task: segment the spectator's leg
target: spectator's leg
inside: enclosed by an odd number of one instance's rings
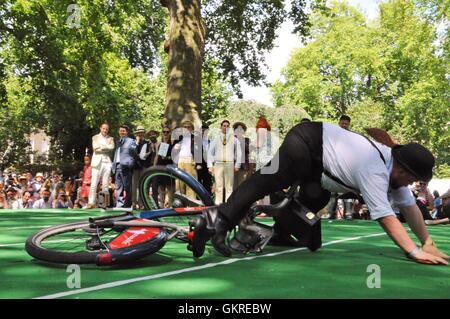
[[[115,175],[116,193],[116,207],[119,208],[124,207],[124,191],[125,191],[122,171],[121,168],[117,168],[116,171]]]
[[[109,181],[111,174],[111,164],[102,163],[102,191],[107,192],[109,191]]]
[[[90,188],[89,195],[88,204],[95,205],[96,203],[96,198],[97,190],[100,174],[101,173],[99,169],[95,168],[92,168],[92,175]]]
[[[197,171],[195,168],[195,162],[190,162],[187,167],[187,171],[190,175],[196,179],[198,178],[197,175]],[[193,189],[189,187],[186,184],[187,191],[186,189],[187,195],[187,196],[191,198],[196,199],[196,195]]]
[[[132,177],[132,181],[131,185],[132,191],[132,206],[134,209],[138,203],[138,192],[139,184],[138,186],[140,174],[140,169],[135,169],[133,172]]]
[[[222,163],[215,163],[214,166],[215,186],[215,201],[216,205],[219,205],[223,203],[224,182],[224,164]]]
[[[224,176],[225,196],[225,201],[227,201],[229,197],[230,197],[233,191],[234,175],[234,163],[224,163]]]
[[[125,191],[125,198],[124,207],[128,208],[132,206],[132,184],[133,170],[126,169],[128,170],[122,174],[123,178],[123,179]]]
[[[177,179],[177,188],[181,194],[186,194],[186,184]],[[186,161],[182,158],[179,159],[178,167],[182,170],[187,172],[187,170],[188,170]]]

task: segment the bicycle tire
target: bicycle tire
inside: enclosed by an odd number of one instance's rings
[[[150,187],[154,187],[155,184],[152,185],[156,178],[161,177],[171,178],[176,185],[176,179],[182,182],[192,189],[198,199],[192,199],[178,192],[174,192],[172,205],[177,200],[177,206],[173,205],[172,208],[203,206],[213,206],[214,203],[210,195],[200,183],[193,177],[186,172],[173,165],[169,165],[165,166],[153,166],[141,177],[139,187],[141,198],[145,208],[148,210],[162,209],[161,208],[149,192]],[[189,221],[192,215],[197,215],[202,212],[189,212],[181,214],[175,214],[168,216],[150,217],[150,219],[182,225],[188,226]],[[183,242],[187,242],[188,240],[184,234],[180,234],[175,237]]]
[[[157,176],[173,178],[175,181],[178,180],[184,183],[193,190],[195,194],[204,206],[212,206],[214,203],[210,195],[196,179],[184,171],[173,165],[168,165],[166,166],[154,166],[147,170],[140,179],[139,186],[140,195],[145,208],[145,209],[150,210],[161,208],[150,195],[149,188],[150,190],[152,180]],[[190,201],[192,202],[192,199],[185,198]]]
[[[47,239],[62,234],[72,233],[77,230],[89,227],[90,222],[85,221],[76,222],[58,225],[43,229],[31,235],[26,241],[25,248],[28,254],[39,260],[49,262],[67,264],[88,264],[107,265],[139,259],[156,252],[163,247],[166,241],[167,234],[162,228],[153,240],[149,240],[130,247],[115,249],[102,249],[94,251],[87,251],[89,250],[74,252],[60,251],[60,250],[43,247],[42,243]],[[122,234],[124,232],[117,234],[116,238]],[[128,253],[133,250],[132,254]]]

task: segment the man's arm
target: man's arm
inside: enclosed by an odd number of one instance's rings
[[[430,236],[427,229],[420,210],[416,204],[411,206],[401,207],[400,210],[404,217],[414,234],[415,234],[422,244],[422,249],[427,252],[436,256],[448,259],[449,257],[438,249],[433,241]]]
[[[235,165],[235,169],[237,170],[241,167],[242,161],[242,152],[240,144],[240,142],[236,137],[235,139],[235,159],[236,157]]]
[[[429,235],[420,210],[417,205],[411,205],[413,206],[400,207],[400,211],[413,232],[415,234],[422,244],[424,244]]]
[[[112,137],[108,137],[107,140],[107,144],[105,145],[100,143],[98,138],[95,138],[98,136],[93,136],[92,141],[93,150],[98,153],[107,152],[114,150],[115,146],[114,141]]]
[[[136,159],[138,158],[138,145],[135,139],[130,139],[131,141],[129,145],[129,151],[131,156]]]
[[[407,233],[405,229],[400,222],[396,217],[391,215],[380,218],[378,221],[385,231],[389,236],[410,258],[414,259],[417,263],[432,264],[443,264],[448,265],[448,263],[445,259],[431,254],[419,249],[414,243]]]
[[[107,140],[107,145],[102,149],[104,150],[110,152],[108,151],[113,151],[115,149],[115,145],[113,137],[109,137]]]
[[[207,167],[212,169],[214,160],[215,155],[216,139],[215,139],[211,141],[208,151],[207,160]]]

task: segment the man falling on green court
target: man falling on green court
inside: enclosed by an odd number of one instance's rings
[[[326,205],[330,198],[330,192],[339,193],[353,192],[361,194],[369,209],[372,219],[377,221],[394,242],[404,251],[407,257],[419,263],[448,265],[449,256],[439,251],[429,235],[421,214],[410,191],[407,186],[418,180],[429,181],[432,177],[432,172],[435,162],[434,156],[424,147],[416,143],[401,145],[396,144],[387,133],[379,129],[371,129],[367,130],[373,140],[364,136],[328,123],[316,122],[305,122],[297,125],[290,130],[272,161],[249,178],[236,189],[225,203],[205,210],[200,217],[190,222],[195,230],[191,248],[195,257],[203,256],[206,243],[210,238],[214,248],[224,256],[231,256],[231,249],[226,243],[227,233],[231,230],[247,215],[252,204],[257,200],[267,195],[287,188],[296,182],[300,182],[299,202],[315,214]],[[286,212],[275,218],[273,238],[279,243],[292,244],[292,236],[301,242],[302,235],[295,226],[300,218],[293,213]],[[417,247],[397,218],[394,210],[400,210],[413,232],[421,242],[421,248]]]

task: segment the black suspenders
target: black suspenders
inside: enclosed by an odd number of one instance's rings
[[[358,193],[360,192],[356,189],[352,187],[345,184],[342,180],[335,176],[325,169],[324,170],[324,174],[331,179],[337,183],[349,189],[357,192]],[[386,163],[386,161],[382,153],[375,144],[374,142],[367,137],[363,135],[360,136],[362,136],[367,139],[372,146],[377,150],[380,156],[380,157],[384,163],[385,165]],[[352,132],[359,135],[361,134],[356,133],[354,132]]]

